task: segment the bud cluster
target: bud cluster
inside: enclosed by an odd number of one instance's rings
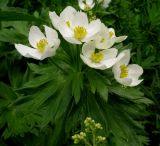
[[[99,129],[100,130],[104,129],[103,128],[100,123],[96,123],[94,120],[89,117],[88,116],[84,122],[86,129],[85,130],[86,132],[90,132],[95,131]]]
[[[102,125],[100,123],[96,123],[91,117],[87,117],[84,122],[85,130],[85,132],[81,132],[78,134],[74,134],[76,135],[72,136],[73,141],[74,139],[74,144],[83,143],[89,146],[93,146],[92,145],[90,142],[92,141],[94,144],[94,146],[98,145],[97,144],[105,142],[106,138],[107,137],[103,137],[99,135],[97,136],[98,131],[103,129]],[[93,138],[91,141],[91,137]]]
[[[97,143],[100,143],[105,141],[106,139],[106,137],[98,136],[96,138]]]
[[[81,132],[78,134],[74,134],[76,135],[72,136],[73,141],[74,139],[74,144],[76,144],[80,143],[80,142],[85,140],[86,136],[86,133],[85,132]]]

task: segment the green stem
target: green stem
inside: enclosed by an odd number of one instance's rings
[[[96,137],[95,132],[92,132],[93,136],[93,146],[96,146]]]
[[[90,146],[92,146],[85,138],[84,141],[85,145]]]

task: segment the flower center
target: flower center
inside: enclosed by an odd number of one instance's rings
[[[109,33],[109,37],[112,38],[114,34],[111,30]]]
[[[127,66],[123,64],[123,65],[120,66],[121,73],[120,74],[120,78],[126,78],[128,75],[128,70]]]
[[[91,58],[92,62],[96,63],[100,63],[103,59],[104,58],[104,54],[100,52],[95,53],[95,52],[91,54]]]
[[[86,28],[79,26],[78,26],[74,28],[74,37],[79,40],[83,40],[81,39],[85,38],[86,34],[87,36],[87,32]]]
[[[70,22],[68,20],[66,23],[69,28],[71,27]]]
[[[104,43],[105,39],[105,38],[102,37],[100,43]]]
[[[38,49],[40,53],[43,53],[45,51],[45,47],[49,44],[48,43],[46,39],[41,39],[38,43],[37,41],[37,45],[36,43]]]

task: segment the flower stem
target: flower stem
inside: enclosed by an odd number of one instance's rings
[[[92,132],[93,136],[93,146],[96,146],[96,137],[95,132]]]
[[[86,146],[93,146],[85,139],[84,138],[84,142]]]

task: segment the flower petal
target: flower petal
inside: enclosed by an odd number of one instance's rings
[[[82,54],[87,57],[88,57],[88,59],[95,50],[95,43],[93,41],[89,41],[91,42],[85,43],[82,47]]]
[[[101,51],[105,54],[105,58],[104,59],[106,60],[114,58],[116,58],[117,54],[118,54],[118,50],[115,48],[110,48],[112,49],[107,49],[103,51]]]
[[[104,23],[101,23],[101,26],[100,33],[98,33],[106,38],[109,38],[109,28],[104,25]]]
[[[86,0],[86,4],[88,5],[92,5],[93,4],[93,0]]]
[[[82,42],[81,42],[76,39],[72,37],[64,37],[65,40],[73,44],[82,44]]]
[[[132,82],[129,86],[131,87],[136,86],[142,82],[144,80],[142,79],[140,80],[136,79],[132,79]]]
[[[76,10],[76,9],[71,6],[68,6],[61,12],[60,17],[60,18],[66,22],[68,21],[71,22],[73,18],[77,11]]]
[[[128,66],[129,76],[135,78],[139,78],[143,73],[143,68],[140,66],[136,64],[131,64],[129,65]]]
[[[130,86],[132,82],[132,79],[130,78],[122,78],[124,79],[119,78],[115,78],[119,83],[126,86]]]
[[[94,63],[87,57],[81,54],[80,56],[84,63],[90,67],[93,68],[102,70],[106,69],[106,66],[104,64],[98,63]]]
[[[61,22],[58,27],[59,29],[59,31],[63,37],[73,37],[74,35],[73,31],[64,23],[66,22]]]
[[[34,49],[30,47],[20,44],[15,44],[15,47],[19,53],[23,56],[28,58],[32,58],[38,60],[42,60],[42,57],[41,59],[42,55],[42,54],[39,53],[37,49]]]
[[[105,9],[106,8],[108,7],[110,2],[112,1],[110,0],[104,0],[102,5]]]
[[[56,47],[52,48],[51,47],[47,47],[45,51],[42,55],[41,59],[43,60],[43,59],[54,56],[56,53],[57,48]]]
[[[60,43],[60,39],[53,39],[54,45],[54,47],[53,47],[55,50],[59,47]]]
[[[49,16],[53,25],[55,29],[58,29],[58,26],[61,21],[59,16],[54,12],[49,12]]]
[[[95,37],[96,39],[96,34],[100,32],[101,28],[101,22],[98,18],[97,20],[91,21],[87,28],[87,34],[85,38],[83,38],[85,39],[81,41],[86,42],[94,39]]]
[[[124,65],[122,64],[127,65],[128,65],[130,60],[130,49],[126,49],[128,50],[125,50],[121,52],[120,53],[118,56],[123,56],[116,64],[120,65]]]
[[[38,42],[42,39],[45,39],[45,36],[37,26],[33,26],[30,28],[29,37],[29,41],[32,47],[37,48],[37,44],[36,46],[37,42]]]
[[[73,28],[75,28],[77,26],[87,27],[88,25],[88,18],[86,13],[79,11],[81,12],[77,12],[74,16],[72,26],[73,24]]]
[[[58,40],[58,36],[57,32],[53,29],[45,25],[44,24],[45,30],[45,31],[48,43],[50,47],[54,46],[56,40]]]
[[[85,5],[83,1],[84,0],[78,0],[80,9],[83,10],[85,9]]]
[[[128,37],[126,36],[119,36],[121,37],[116,37],[116,43],[119,43],[123,41]]]
[[[109,28],[109,33],[113,35],[110,35],[110,38],[112,38],[116,37],[115,32],[116,31],[112,28]]]
[[[104,61],[103,64],[105,65],[105,69],[107,69],[111,67],[116,63],[117,59],[115,58],[111,59],[109,59]]]

